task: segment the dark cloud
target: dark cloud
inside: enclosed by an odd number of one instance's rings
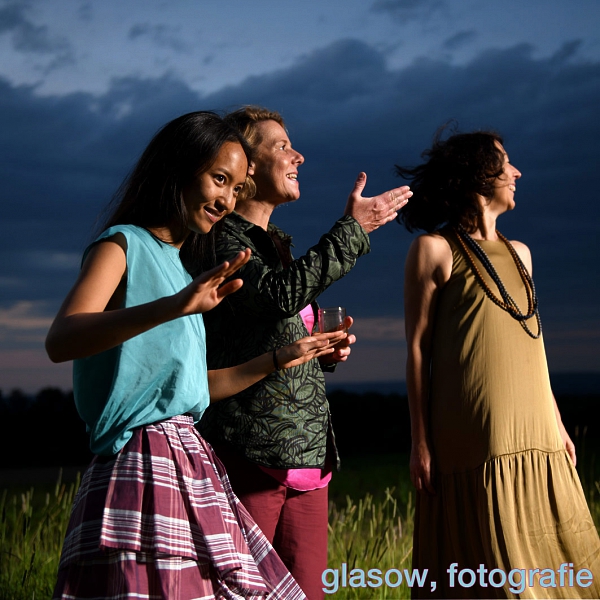
[[[0,176],[3,182],[0,220],[5,225],[0,243],[0,308],[8,310],[19,302],[30,301],[50,312],[65,294],[76,273],[75,258],[90,237],[95,218],[158,126],[179,114],[196,109],[227,109],[254,102],[283,112],[294,144],[307,158],[300,171],[301,201],[277,210],[273,220],[294,235],[297,253],[302,253],[341,215],[356,174],[362,169],[368,173],[367,195],[401,184],[393,175],[393,164],[414,165],[440,125],[454,117],[462,130],[491,127],[503,133],[512,162],[524,173],[517,190],[517,209],[499,221],[504,233],[531,245],[546,331],[596,331],[585,347],[599,349],[597,240],[599,236],[600,130],[596,109],[600,100],[600,63],[576,61],[573,43],[549,58],[535,58],[531,47],[523,45],[503,50],[488,50],[464,66],[423,58],[402,69],[390,70],[380,52],[362,43],[346,39],[304,57],[288,69],[248,80],[202,98],[172,76],[153,80],[117,79],[101,98],[85,94],[40,98],[32,87],[13,87],[0,80]],[[346,305],[350,313],[365,317],[401,317],[403,262],[412,237],[394,223],[372,234],[372,253],[360,260],[353,272],[326,292],[322,302]],[[549,352],[555,367],[573,368],[575,358],[562,352],[560,338],[548,336]],[[592,359],[576,355],[576,367],[593,370]]]
[[[78,8],[77,13],[79,18],[83,21],[88,21],[88,22],[92,20],[94,14],[92,2],[86,1],[81,4]]]
[[[559,64],[569,60],[576,57],[580,48],[581,48],[583,42],[579,39],[566,42],[559,48],[552,58],[555,62]]]
[[[10,34],[13,48],[20,52],[51,56],[51,63],[44,68],[55,68],[73,62],[73,53],[69,43],[65,38],[51,35],[47,26],[37,25],[28,17],[30,2],[21,1],[17,2],[8,2],[0,7],[0,34]]]
[[[33,87],[12,87],[0,79],[0,177],[2,181],[0,220],[7,227],[0,243],[0,278],[7,278],[8,288],[0,287],[0,306],[18,299],[50,299],[56,304],[72,281],[78,267],[72,261],[58,261],[59,270],[49,268],[34,254],[80,253],[89,241],[97,217],[152,135],[163,124],[179,114],[199,108],[198,96],[178,81],[165,77],[150,81],[125,79],[115,80],[109,93],[99,98],[86,94],[73,94],[61,98],[37,96]]]
[[[596,199],[600,185],[597,107],[600,100],[600,63],[575,61],[571,43],[549,58],[534,58],[532,46],[522,45],[502,50],[488,50],[464,66],[423,58],[401,70],[389,70],[378,51],[359,42],[343,41],[308,56],[290,69],[266,76],[251,78],[239,86],[208,97],[213,105],[230,106],[236,103],[260,103],[284,112],[294,144],[307,158],[299,173],[302,196],[299,205],[283,207],[275,213],[275,220],[295,234],[298,251],[304,251],[340,213],[357,171],[364,170],[369,174],[368,193],[377,193],[398,183],[391,173],[393,164],[415,165],[440,125],[455,118],[463,131],[491,128],[503,133],[512,161],[525,173],[517,188],[517,210],[501,219],[500,226],[514,239],[521,239],[531,246],[547,331],[559,326],[569,328],[584,321],[588,330],[600,333],[596,299],[600,293],[597,262],[597,240],[600,233],[600,208]],[[390,225],[372,235],[373,252],[359,262],[353,273],[326,292],[323,302],[346,303],[373,316],[399,314],[402,298],[402,265],[411,237],[398,226]],[[551,343],[552,367],[594,369],[591,357],[582,362],[580,355],[565,356]]]
[[[245,96],[267,100],[271,98],[286,105],[286,110],[319,118],[318,113],[323,109],[328,110],[333,105],[338,106],[351,103],[359,98],[371,95],[373,77],[378,78],[385,68],[385,61],[380,53],[360,42],[352,40],[340,40],[323,49],[308,54],[301,58],[294,67],[267,75],[251,77],[236,88],[228,88],[207,98],[227,103],[230,98],[237,98]]]
[[[378,12],[387,13],[391,15],[393,19],[401,23],[428,18],[432,14],[445,8],[446,4],[446,0],[376,0],[371,7],[372,12]]]
[[[470,30],[466,31],[459,32],[447,39],[442,45],[444,49],[452,51],[459,49],[469,44],[474,41],[477,37],[477,32]]]
[[[137,24],[131,27],[128,33],[128,38],[132,40],[136,40],[140,38],[146,38],[158,46],[171,49],[177,52],[187,52],[190,46],[181,39],[181,32],[179,27],[169,27],[163,24],[153,25],[146,23],[141,24]]]

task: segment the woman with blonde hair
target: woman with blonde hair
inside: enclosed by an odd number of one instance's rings
[[[244,247],[252,248],[252,257],[238,274],[244,281],[243,290],[206,316],[209,365],[219,369],[303,337],[313,330],[317,297],[352,269],[359,257],[370,251],[369,233],[393,219],[411,195],[406,185],[371,198],[362,196],[367,175],[360,173],[342,216],[305,255],[295,259],[290,252],[291,238],[270,221],[275,209],[300,198],[299,170],[305,157],[292,146],[281,114],[251,105],[227,115],[226,120],[243,135],[254,151],[251,165],[253,189],[241,195],[235,211],[226,218],[216,247],[218,260],[227,260]],[[276,371],[259,383],[209,409],[200,423],[200,431],[213,445],[226,466],[236,492],[310,599],[323,598],[322,573],[327,564],[328,483],[338,460],[331,429],[331,420],[322,370],[330,370],[338,363],[347,360],[354,337],[350,335],[331,355],[285,371]]]

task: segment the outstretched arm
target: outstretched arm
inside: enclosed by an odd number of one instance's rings
[[[366,183],[366,174],[360,173],[348,200],[345,213],[326,234],[322,236],[319,242],[308,250],[305,255],[295,260],[287,267],[281,270],[274,269],[263,261],[260,256],[255,255],[244,268],[240,270],[239,276],[244,280],[244,289],[231,301],[242,306],[246,314],[259,318],[278,319],[292,317],[314,300],[334,282],[346,275],[354,266],[358,258],[371,250],[368,233],[393,219],[412,194],[406,186],[401,187],[371,198],[362,198],[361,193]],[[217,252],[220,259],[228,259],[247,244],[247,240],[240,239],[239,233],[225,230],[218,243]]]
[[[46,338],[46,349],[52,362],[62,362],[93,355],[114,347],[154,327],[176,318],[209,310],[218,304],[224,297],[240,288],[242,284],[241,280],[233,280],[223,285],[223,281],[249,260],[250,251],[240,252],[231,262],[227,262],[203,274],[178,293],[138,306],[111,310],[108,305],[126,276],[126,256],[122,244],[108,240],[100,242],[93,247],[86,258],[78,278],[59,311]]]
[[[435,493],[433,482],[433,464],[429,439],[429,410],[430,366],[433,324],[438,293],[450,276],[452,261],[452,254],[447,242],[440,235],[425,235],[417,238],[411,246],[407,257],[405,271],[405,321],[408,352],[406,376],[411,423],[411,436],[410,477],[418,492]]]
[[[271,351],[238,366],[208,371],[208,380],[211,403],[235,395],[275,371],[275,364]],[[277,363],[281,370],[302,364],[316,358],[332,354],[335,350],[334,346],[346,338],[347,334],[342,331],[311,335],[300,339],[293,343],[278,349],[276,353]]]

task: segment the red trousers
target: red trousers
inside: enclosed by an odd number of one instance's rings
[[[327,567],[328,487],[304,492],[285,487],[258,467],[227,447],[216,445],[215,451],[219,459],[223,462],[235,493],[261,529],[304,592],[309,600],[322,600],[324,596],[322,574]]]

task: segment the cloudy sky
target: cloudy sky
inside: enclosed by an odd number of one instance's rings
[[[504,234],[530,244],[551,371],[599,371],[600,339],[598,244],[600,229],[600,0],[333,0],[296,3],[267,0],[176,1],[142,0],[90,2],[78,0],[0,0],[0,195],[0,390],[18,387],[32,392],[50,384],[70,389],[70,365],[51,366],[42,348],[46,330],[76,275],[82,250],[90,240],[96,218],[157,128],[182,113],[199,109],[226,110],[254,102],[283,112],[294,144],[307,158],[300,171],[301,201],[276,211],[274,221],[295,236],[295,254],[302,254],[340,216],[357,172],[368,172],[367,193],[378,193],[396,185],[393,164],[414,165],[440,125],[454,118],[462,131],[490,127],[502,132],[511,161],[523,172],[516,195],[517,209],[499,222]],[[334,375],[336,382],[403,380],[404,348],[402,298],[403,261],[412,236],[393,223],[372,234],[372,250],[347,277],[327,291],[320,303],[345,305],[357,322],[353,365],[345,365]]]

